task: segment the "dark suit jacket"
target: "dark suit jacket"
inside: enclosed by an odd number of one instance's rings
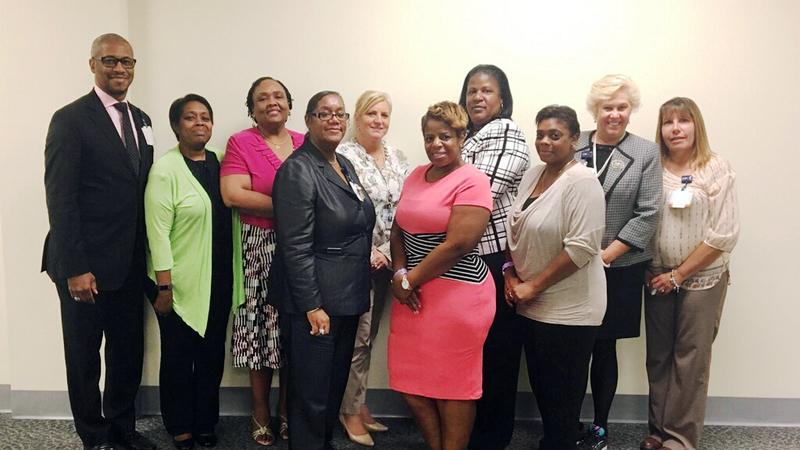
[[[321,306],[330,315],[359,315],[369,309],[370,271],[370,258],[375,214],[373,205],[362,186],[364,201],[360,200],[349,184],[343,181],[307,136],[305,142],[282,164],[276,176],[272,191],[277,235],[277,248],[271,276],[270,300],[283,313],[302,314]],[[353,165],[344,156],[337,154],[338,161],[349,179],[361,187]]]
[[[130,105],[139,144],[141,160],[138,176],[135,171],[121,138],[98,96],[93,91],[57,111],[51,120],[45,146],[45,184],[50,230],[45,241],[42,268],[55,281],[90,272],[94,274],[99,290],[114,290],[121,286],[133,269],[145,275],[145,254],[146,238],[144,225],[143,202],[144,187],[153,158],[153,147],[148,145],[140,128],[151,125],[150,118],[137,107]]]

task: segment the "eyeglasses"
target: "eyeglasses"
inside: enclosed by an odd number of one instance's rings
[[[111,56],[105,56],[101,57],[96,57],[92,58],[101,62],[104,67],[109,68],[114,68],[119,63],[121,63],[122,67],[126,69],[133,69],[137,61],[133,58],[123,57],[125,58],[118,58]]]
[[[333,117],[339,120],[348,120],[350,116],[350,113],[340,112],[333,113],[326,111],[323,111],[315,113],[309,113],[309,115],[317,118],[321,121],[327,121]]]

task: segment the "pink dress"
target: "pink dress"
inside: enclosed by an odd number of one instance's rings
[[[389,384],[395,391],[437,399],[474,400],[482,396],[482,353],[484,342],[495,313],[495,286],[486,266],[474,250],[447,272],[420,287],[420,314],[413,314],[409,308],[395,300],[392,305],[388,352]],[[432,182],[424,180],[430,164],[416,168],[405,181],[394,219],[404,233],[408,270],[412,270],[438,243],[443,242],[453,206],[460,205],[481,206],[491,211],[492,201],[489,180],[484,174],[469,164],[463,165],[439,180]]]

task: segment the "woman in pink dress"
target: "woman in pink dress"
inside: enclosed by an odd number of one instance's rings
[[[451,102],[440,102],[430,107],[421,121],[426,153],[431,163],[416,168],[405,181],[391,233],[391,250],[394,273],[392,290],[397,301],[392,304],[388,359],[390,388],[402,392],[430,449],[466,449],[475,415],[475,400],[482,396],[482,348],[495,313],[495,286],[486,266],[477,254],[476,245],[488,224],[492,203],[489,181],[484,174],[461,159],[460,150],[466,134],[467,115],[460,106]]]

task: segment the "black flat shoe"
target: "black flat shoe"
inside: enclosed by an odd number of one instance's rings
[[[217,443],[217,437],[215,433],[199,433],[194,436],[197,444],[202,447],[214,447]]]
[[[173,436],[173,444],[177,450],[190,450],[194,448],[195,440],[191,437],[187,439],[181,440],[176,440]]]
[[[155,450],[156,446],[150,440],[146,438],[137,431],[131,431],[126,433],[124,437],[122,442],[123,446],[129,450]]]

